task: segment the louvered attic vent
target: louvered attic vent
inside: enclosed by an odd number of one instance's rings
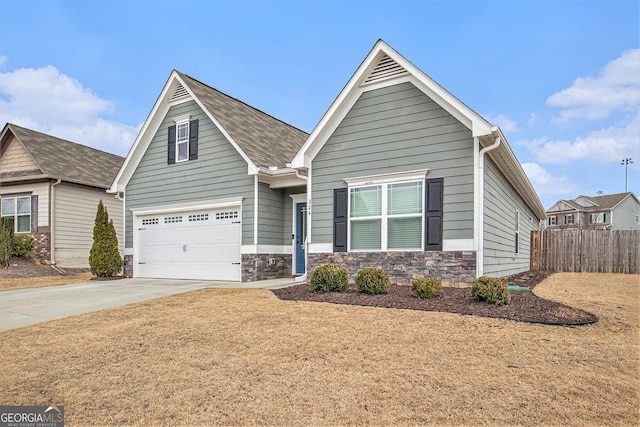
[[[408,71],[395,61],[385,54],[380,60],[376,66],[363,83],[363,85],[368,84],[374,83],[379,81],[401,76],[408,74]]]
[[[180,84],[175,91],[173,95],[170,99],[170,101],[172,101],[188,96],[188,92],[187,91],[182,84]]]

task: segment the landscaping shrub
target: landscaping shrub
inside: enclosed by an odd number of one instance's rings
[[[32,254],[34,246],[34,240],[31,236],[23,234],[15,234],[13,237],[13,248],[12,252],[13,256],[25,258],[29,258]]]
[[[10,260],[12,256],[13,248],[13,238],[14,222],[13,218],[4,217],[6,218],[0,218],[0,265],[4,267],[8,267]]]
[[[93,232],[93,243],[90,252],[89,261],[91,273],[99,277],[109,277],[114,276],[121,271],[124,263],[119,253],[117,237],[113,221],[109,221],[108,213],[101,200],[99,201]]]
[[[330,292],[346,292],[348,285],[348,273],[346,267],[336,264],[331,264],[329,263],[320,265],[313,270],[310,277],[309,283],[313,292],[321,293]]]
[[[472,296],[475,300],[484,301],[497,305],[507,305],[510,301],[510,295],[508,289],[508,283],[506,279],[493,278],[487,276],[483,276],[473,281],[471,291]]]
[[[429,277],[427,278],[422,278],[416,279],[412,281],[412,293],[415,297],[422,298],[431,298],[439,296],[441,292],[441,281],[434,277]]]
[[[385,294],[389,292],[389,283],[390,283],[388,274],[384,269],[380,268],[366,267],[358,272],[355,277],[355,281],[360,291],[361,292],[371,294]]]

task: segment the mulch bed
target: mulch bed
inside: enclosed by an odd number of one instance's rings
[[[23,278],[32,277],[55,276],[59,276],[63,275],[49,265],[40,264],[32,258],[27,259],[16,257],[10,258],[9,266],[7,267],[0,265],[0,278]],[[82,268],[73,268],[71,269],[65,269],[67,274],[78,274],[88,272],[90,269]]]
[[[355,285],[351,284],[345,293],[330,292],[322,294],[314,293],[308,283],[272,291],[279,299],[286,300],[322,302],[341,304],[453,313],[464,315],[472,315],[534,323],[567,326],[593,324],[599,319],[593,314],[553,301],[540,298],[530,291],[510,291],[511,301],[507,306],[498,306],[474,300],[471,296],[470,288],[461,288],[443,287],[440,296],[432,299],[422,299],[413,297],[410,286],[391,285],[389,294],[371,295],[360,293]],[[551,273],[545,272],[525,272],[508,277],[509,284],[532,289]]]

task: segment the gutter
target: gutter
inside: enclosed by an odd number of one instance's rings
[[[50,185],[50,198],[49,202],[50,206],[50,222],[49,226],[50,236],[50,257],[51,267],[62,274],[66,274],[66,272],[60,268],[56,266],[55,253],[55,226],[54,228],[55,220],[55,187],[61,183],[61,179],[57,179],[56,182]]]
[[[502,140],[498,132],[500,131],[495,126],[492,130],[492,135],[494,139],[494,143],[480,150],[479,154],[477,179],[478,185],[478,216],[477,220],[478,228],[477,254],[476,277],[482,276],[484,272],[484,158],[486,153],[496,149],[500,146]]]

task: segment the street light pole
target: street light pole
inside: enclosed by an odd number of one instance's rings
[[[633,163],[633,159],[631,158],[623,158],[620,164],[625,166],[625,192],[627,192],[627,178],[628,176],[627,171],[628,165]]]

